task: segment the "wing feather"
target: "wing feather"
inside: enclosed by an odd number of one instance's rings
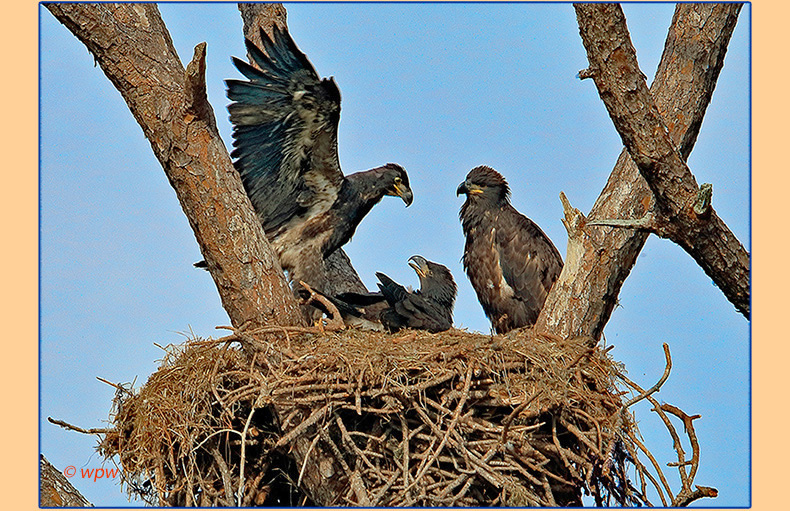
[[[333,80],[321,80],[307,58],[296,46],[288,32],[275,27],[273,39],[261,30],[262,49],[247,39],[246,44],[253,66],[237,58],[232,59],[234,64],[246,80],[226,79],[228,97],[232,102],[228,108],[233,126],[234,149],[231,153],[246,190],[267,233],[275,233],[295,217],[306,214],[314,215],[328,210],[336,198],[344,177],[339,167],[337,152],[337,130],[340,108],[340,94]]]
[[[494,241],[499,257],[499,262],[503,279],[515,291],[515,296],[521,298],[530,310],[540,310],[551,287],[562,269],[562,259],[557,249],[539,226],[510,206],[501,211]]]
[[[404,300],[409,294],[407,289],[390,278],[386,275],[380,272],[376,272],[376,276],[379,281],[378,286],[384,298],[391,306],[400,301]]]

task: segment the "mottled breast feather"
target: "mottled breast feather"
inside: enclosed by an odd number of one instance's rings
[[[463,257],[463,265],[481,304],[494,329],[499,333],[534,324],[545,302],[548,293],[562,269],[562,258],[554,245],[537,224],[517,211],[509,202],[510,191],[506,181],[499,173],[489,167],[478,167],[470,172],[458,191],[466,190],[467,198],[461,209],[460,218],[466,239]]]

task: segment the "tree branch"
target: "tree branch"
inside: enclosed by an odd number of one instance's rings
[[[691,152],[723,63],[725,54],[741,8],[739,4],[696,4],[680,3],[676,9],[651,91],[654,100],[667,124],[670,136],[685,159]],[[640,230],[586,228],[586,218],[580,225],[578,239],[569,241],[564,269],[548,296],[535,328],[563,337],[585,335],[598,339],[610,317],[623,283],[629,274],[649,234]],[[652,193],[627,151],[623,150],[604,188],[589,214],[590,219],[641,218],[651,209],[653,199]],[[596,70],[588,69],[584,76],[594,76]]]
[[[749,255],[737,238],[709,205],[704,209],[705,215],[697,215],[694,210],[700,190],[680,151],[676,149],[660,111],[654,102],[637,62],[635,50],[632,45],[622,10],[618,4],[599,4],[575,4],[581,34],[591,67],[596,69],[593,79],[612,120],[625,146],[651,190],[655,200],[657,235],[670,239],[684,248],[716,283],[740,313],[748,318],[750,309]]]
[[[151,145],[177,195],[192,228],[219,292],[223,305],[234,325],[262,326],[267,324],[300,325],[303,319],[276,256],[269,245],[216,128],[213,112],[205,97],[205,44],[197,45],[194,58],[186,71],[181,63],[155,4],[112,4],[48,3],[46,8],[86,45],[107,76],[120,92]]]
[[[64,476],[63,472],[56,469],[43,455],[39,455],[40,459],[39,470],[40,479],[39,490],[39,506],[42,507],[94,507],[70,482],[68,478]]]

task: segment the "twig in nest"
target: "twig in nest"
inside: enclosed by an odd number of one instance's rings
[[[275,448],[279,448],[288,444],[296,437],[313,425],[326,415],[332,403],[330,403],[312,412],[312,413],[308,418],[288,433],[280,438],[275,445]]]
[[[124,393],[131,394],[130,389],[127,388],[120,384],[117,384],[103,378],[97,376],[96,379],[104,383],[113,387],[118,391]]]
[[[552,420],[552,440],[555,447],[563,463],[573,477],[578,480],[582,479],[580,475],[577,471],[569,461],[564,449],[561,446],[557,434],[556,422],[556,418],[553,414],[551,418]]]
[[[403,440],[402,439],[403,461],[403,477],[404,481],[403,483],[405,488],[409,488],[409,467],[410,463],[409,456],[409,428],[404,414],[399,414],[401,429]]]
[[[225,490],[226,504],[230,507],[234,506],[233,498],[232,481],[228,467],[219,451],[215,445],[210,451],[218,467],[222,477]]]
[[[657,461],[650,451],[636,437],[633,432],[629,432],[629,437],[640,450],[645,453],[651,462],[659,477],[663,486],[667,493],[669,498],[672,499],[672,493],[667,481]],[[662,505],[666,507],[668,504],[662,491],[662,488],[656,480],[643,464],[634,456],[637,469],[649,479],[656,489],[662,502]]]
[[[687,478],[688,484],[684,484],[684,490],[690,491],[690,487],[695,477],[699,463],[699,446],[694,426],[692,421],[702,416],[698,415],[690,416],[675,406],[668,404],[662,404],[661,409],[676,416],[683,421],[686,432],[692,446],[692,459],[690,460],[691,468]]]
[[[657,392],[665,382],[669,376],[672,366],[672,361],[668,345],[664,342],[663,347],[665,355],[666,363],[665,369],[663,374],[659,381],[649,389],[645,391],[641,391],[639,395],[636,396],[621,406],[621,409],[625,409]],[[617,373],[617,376],[625,380],[626,378],[621,373]]]
[[[253,416],[256,410],[255,406],[259,404],[256,402],[251,409],[241,436],[241,452],[240,457],[239,480],[239,486],[237,498],[237,506],[242,508],[242,503],[244,492],[244,476],[246,453],[245,454],[246,446],[246,438]]]
[[[470,364],[467,373],[462,394],[451,421],[441,441],[432,458],[414,478],[414,481],[405,489],[408,490],[418,483],[427,470],[435,461],[446,444],[449,438],[451,433],[457,424],[463,408],[469,395],[469,391],[471,384],[471,379],[473,372],[474,364]]]
[[[518,405],[508,416],[502,423],[503,428],[500,443],[505,444],[507,438],[507,434],[510,426],[515,417],[522,411],[543,392],[543,389],[539,389],[527,400]]]
[[[316,434],[307,451],[305,455],[301,469],[299,475],[296,486],[299,487],[301,486],[301,482],[306,468],[309,457],[312,451],[316,445],[321,435]]]
[[[385,481],[386,479],[377,466],[370,461],[365,453],[366,451],[361,450],[352,439],[341,418],[339,415],[336,419],[336,423],[341,433],[341,437],[345,445],[353,450],[356,455],[360,457],[365,465],[372,470],[381,481]],[[382,458],[384,458],[384,456],[377,453],[371,453],[369,454],[376,454]]]
[[[57,425],[66,429],[78,432],[85,434],[105,434],[114,430],[111,428],[95,428],[85,429],[68,423],[64,421],[59,420],[48,417],[48,421],[53,424]]]
[[[308,304],[313,302],[317,302],[324,306],[331,316],[328,320],[324,328],[328,331],[336,331],[344,329],[345,326],[341,316],[336,306],[324,296],[316,292],[307,284],[303,281],[299,280],[299,284],[305,288],[310,294],[309,298],[303,303]]]
[[[192,449],[192,453],[196,451],[207,441],[214,436],[219,434],[226,433],[235,433],[241,436],[243,435],[239,432],[229,428],[226,428],[215,431],[210,434],[197,445]]]
[[[343,455],[328,433],[324,428],[319,428],[318,433],[324,443],[328,446],[343,470],[346,474],[352,489],[357,500],[356,505],[366,507],[370,507],[370,502],[367,490],[364,483],[360,477],[359,471],[355,470],[353,472],[345,460]]]

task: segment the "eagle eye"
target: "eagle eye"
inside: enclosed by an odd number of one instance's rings
[[[395,177],[394,180],[395,184],[401,184],[402,180],[400,177]]]

